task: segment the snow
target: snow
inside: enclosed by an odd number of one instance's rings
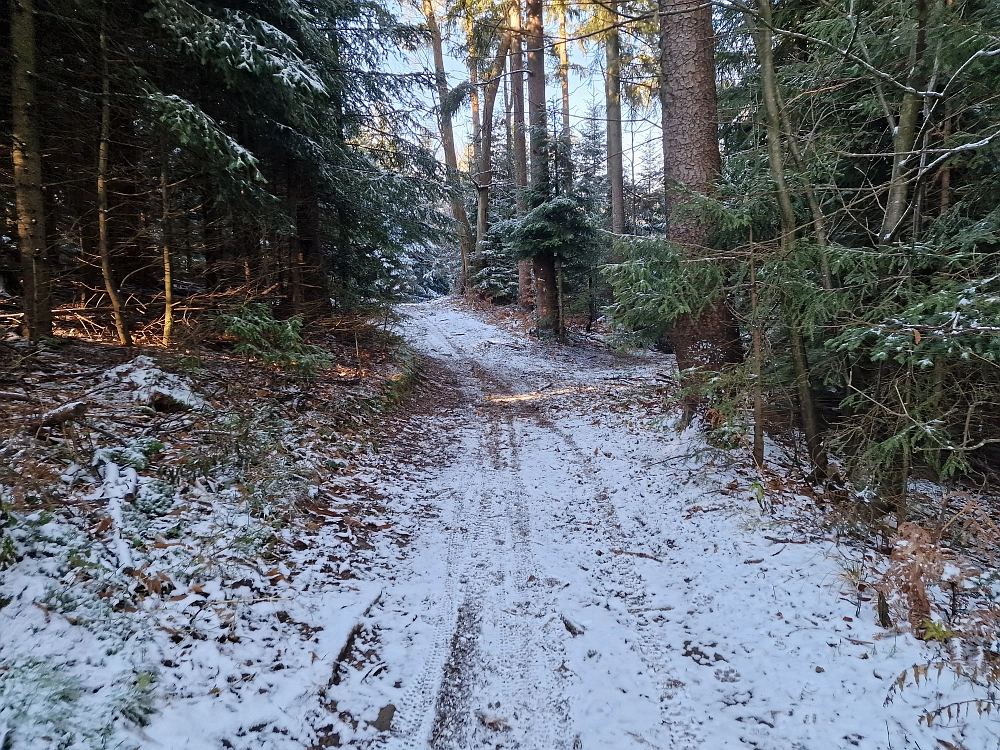
[[[932,747],[939,738],[967,748],[997,747],[996,723],[975,713],[946,725],[918,723],[925,710],[973,695],[951,671],[914,683],[913,667],[942,658],[916,639],[877,627],[872,601],[846,585],[846,573],[862,554],[832,538],[806,538],[782,513],[782,499],[764,483],[767,503],[757,504],[753,475],[710,449],[693,433],[676,434],[647,406],[657,374],[672,367],[666,357],[621,358],[523,342],[439,301],[407,308],[407,338],[454,377],[467,402],[414,419],[410,440],[384,452],[379,468],[399,519],[410,519],[411,541],[368,625],[377,638],[379,680],[346,680],[329,694],[355,715],[373,718],[378,706],[395,706],[388,748],[642,748],[749,747],[762,749]],[[413,454],[438,456],[433,465],[409,465]],[[443,432],[453,439],[445,449],[439,443]]]
[[[446,299],[402,307],[402,332],[422,358],[425,383],[417,400],[386,420],[379,450],[334,467],[344,489],[335,498],[321,481],[299,488],[326,518],[346,515],[338,503],[362,506],[353,523],[388,530],[358,544],[350,524],[316,522],[308,533],[281,529],[282,557],[266,560],[252,539],[270,529],[267,512],[249,516],[250,491],[219,475],[165,489],[141,462],[152,446],[138,444],[99,454],[93,468],[71,463],[62,473],[75,502],[106,503],[107,526],[86,529],[38,512],[10,531],[20,548],[37,550],[3,575],[0,627],[0,738],[12,730],[19,748],[67,747],[159,747],[182,750],[347,746],[418,750],[503,749],[751,748],[777,750],[1000,747],[995,719],[975,713],[928,721],[924,714],[950,702],[986,696],[948,666],[947,644],[926,644],[903,632],[878,627],[870,585],[877,572],[870,554],[799,520],[810,493],[783,480],[780,450],[768,447],[774,474],[759,475],[735,452],[714,449],[692,430],[678,434],[659,390],[675,369],[671,356],[619,356],[590,347],[539,343],[491,325]],[[141,401],[158,388],[189,408],[209,408],[190,382],[138,359],[106,376],[114,398]],[[75,584],[85,571],[111,590],[143,581],[150,591],[134,612]],[[264,492],[269,503],[293,486],[275,482]],[[967,573],[949,563],[942,576],[959,581]],[[179,538],[167,535],[190,518]]]
[[[137,402],[151,406],[158,402],[165,402],[193,409],[204,406],[204,399],[193,392],[189,384],[185,383],[179,376],[167,373],[160,369],[150,357],[140,355],[133,360],[110,370],[104,376],[105,380],[117,380],[123,387],[133,389],[130,396]]]

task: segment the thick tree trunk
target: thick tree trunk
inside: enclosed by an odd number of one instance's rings
[[[770,169],[778,203],[781,229],[780,245],[782,258],[790,258],[795,251],[796,237],[796,221],[789,188],[785,178],[785,170],[781,139],[781,105],[774,64],[771,10],[771,0],[758,0],[757,4],[762,23],[758,24],[752,16],[747,16],[761,69],[761,82],[764,105],[766,136]],[[819,472],[826,474],[828,460],[822,444],[818,418],[811,389],[807,352],[794,311],[786,304],[786,322],[789,332],[789,341],[798,392],[800,415],[811,460]]]
[[[98,242],[102,273],[106,290],[111,303],[115,326],[121,345],[130,346],[133,344],[130,331],[124,316],[123,305],[114,277],[111,265],[111,254],[108,223],[108,202],[107,179],[110,137],[110,78],[108,70],[107,49],[107,40],[103,27],[100,33],[100,47],[102,67],[102,77],[101,122],[97,179],[98,219]]]
[[[436,85],[439,107],[440,128],[447,172],[447,183],[449,187],[452,214],[456,223],[459,237],[461,266],[460,277],[460,288],[463,293],[468,289],[470,278],[470,261],[473,251],[474,236],[461,195],[458,173],[458,163],[451,117],[444,109],[449,93],[444,62],[442,38],[432,0],[423,0],[422,6],[430,34],[435,68]]]
[[[678,184],[691,191],[709,194],[721,168],[718,138],[712,7],[698,0],[659,0],[661,68],[661,96],[668,238],[691,256],[703,257],[711,227],[707,220],[699,220],[686,211],[682,221],[673,209],[680,197],[672,185]],[[735,317],[723,298],[710,303],[698,315],[683,315],[675,323],[671,334],[679,369],[717,371],[727,364],[741,361],[743,354]],[[686,404],[686,418],[692,416],[697,402],[693,399]]]
[[[622,234],[625,230],[624,177],[623,164],[623,143],[621,113],[620,39],[618,27],[609,30],[605,39],[606,67],[605,86],[606,114],[607,170],[610,187],[611,229],[614,234]],[[617,2],[608,6],[610,25],[618,23]]]
[[[534,280],[535,302],[535,315],[540,330],[557,332],[559,327],[558,292],[557,287],[558,283],[554,257],[550,255],[538,255],[531,259]]]
[[[50,276],[46,238],[46,222],[42,178],[42,164],[35,91],[36,59],[33,0],[10,0],[10,19],[12,74],[12,135],[13,181],[18,242],[21,262],[25,335],[33,340],[52,334]]]
[[[530,154],[530,204],[534,207],[542,204],[549,196],[550,185],[546,103],[545,94],[545,70],[543,18],[543,8],[541,0],[527,0],[526,7],[525,38],[527,45],[528,95],[528,114]],[[558,330],[558,311],[556,286],[555,259],[551,253],[542,253],[531,258],[535,280],[535,311],[539,329]]]
[[[528,119],[530,154],[530,172],[529,179],[531,191],[530,203],[533,207],[539,205],[548,198],[549,180],[547,117],[545,91],[545,54],[543,20],[543,8],[541,0],[527,0],[525,8],[525,22],[524,36],[527,48],[528,96]]]

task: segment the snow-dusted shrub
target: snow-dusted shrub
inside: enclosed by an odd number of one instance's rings
[[[303,321],[299,318],[284,320],[275,320],[270,306],[263,303],[249,303],[241,307],[220,315],[218,321],[226,334],[235,338],[237,342],[235,352],[245,356],[247,360],[289,369],[307,376],[314,375],[330,363],[329,355],[322,349],[304,342],[301,335]]]
[[[93,459],[94,466],[101,463],[114,463],[121,466],[130,466],[137,470],[145,470],[149,465],[151,457],[162,451],[165,445],[155,438],[145,437],[134,440],[130,440],[125,446],[96,450]]]

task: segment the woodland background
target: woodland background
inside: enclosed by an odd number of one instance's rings
[[[688,420],[700,414],[722,443],[747,445],[762,464],[765,430],[797,433],[817,478],[870,500],[876,513],[934,513],[907,505],[908,479],[983,481],[996,465],[1000,299],[998,256],[1000,5],[996,0],[750,0],[630,2],[465,2],[411,6],[343,0],[248,2],[13,0],[0,11],[5,76],[0,81],[0,121],[12,136],[0,148],[0,199],[6,223],[0,242],[4,323],[35,341],[55,335],[192,349],[234,314],[307,320],[454,289],[533,309],[540,333],[566,339],[568,321],[588,326],[609,315],[619,341],[673,347],[683,374]],[[658,123],[660,138],[623,154],[623,121]],[[604,88],[603,103],[570,102],[570,68]],[[426,71],[403,63],[420,49],[431,53]],[[469,148],[458,150],[455,125],[471,133]]]

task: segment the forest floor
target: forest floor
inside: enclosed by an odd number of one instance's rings
[[[63,445],[60,506],[73,511],[30,510],[31,498],[15,498],[11,534],[19,556],[0,586],[0,732],[15,747],[160,747],[182,749],[327,747],[557,750],[739,748],[790,750],[1000,747],[998,721],[976,711],[995,697],[958,670],[954,643],[916,640],[905,627],[880,628],[869,583],[885,570],[885,558],[839,535],[816,508],[824,499],[803,480],[793,457],[771,444],[764,476],[736,451],[713,448],[694,430],[677,433],[670,404],[674,364],[670,355],[617,355],[585,338],[566,346],[535,341],[518,327],[446,299],[401,307],[401,331],[420,363],[408,396],[376,420],[356,416],[352,433],[324,399],[343,401],[346,385],[268,385],[287,396],[270,413],[272,444],[233,416],[208,418],[200,400],[227,415],[217,376],[166,374],[147,360],[110,366],[105,409],[143,399],[142,388],[157,380],[191,402],[192,412],[163,416],[85,466]],[[215,451],[237,451],[240,441],[260,442],[256,468],[206,478],[180,470],[194,460],[182,442],[220,433]],[[164,444],[124,469],[143,432]],[[241,384],[234,369],[232,393],[251,402],[261,386]],[[23,437],[17,456],[34,456],[41,485],[45,463]],[[408,373],[383,366],[383,384]],[[936,709],[972,700],[954,715]],[[172,434],[167,419],[187,420]]]

